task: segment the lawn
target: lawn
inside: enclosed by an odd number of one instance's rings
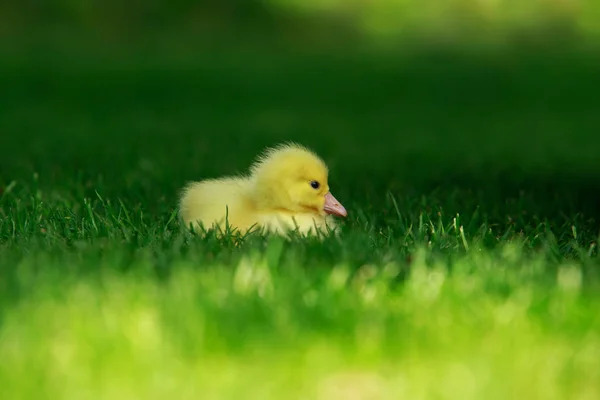
[[[107,57],[82,52],[58,53],[38,47],[34,53],[5,53],[0,63],[0,389],[6,399],[378,399],[594,399],[600,397],[600,265],[598,261],[600,165],[599,61],[581,54],[538,54],[526,52],[500,56],[329,54],[237,50],[173,54],[141,52]],[[261,148],[292,139],[315,149],[330,165],[332,191],[350,212],[339,237],[323,241],[250,236],[240,241],[191,234],[176,218],[177,191],[189,180],[244,171]]]

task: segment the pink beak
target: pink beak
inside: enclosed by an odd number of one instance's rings
[[[343,217],[347,217],[347,212],[343,205],[329,192],[325,196],[324,212],[331,214]]]

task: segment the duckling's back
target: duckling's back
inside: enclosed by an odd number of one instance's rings
[[[200,222],[207,229],[216,224],[220,224],[223,230],[226,214],[230,225],[242,228],[247,224],[245,218],[252,207],[248,194],[249,183],[247,179],[241,178],[224,178],[207,180],[188,184],[184,190],[180,202],[180,214],[186,227],[193,223]]]

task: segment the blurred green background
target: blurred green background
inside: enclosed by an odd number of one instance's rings
[[[122,195],[153,186],[163,187],[169,202],[184,180],[217,173],[230,173],[245,167],[262,147],[287,139],[299,140],[330,158],[338,186],[350,187],[374,184],[402,185],[403,190],[423,185],[488,183],[492,189],[508,181],[510,187],[567,185],[576,196],[579,190],[589,194],[598,172],[598,58],[596,54],[600,7],[591,1],[453,1],[420,3],[416,1],[129,1],[27,1],[0,4],[0,76],[2,89],[0,123],[3,156],[0,177],[5,183],[39,172],[41,184],[54,185],[68,173],[73,180],[78,174],[90,177],[110,195]]]
[[[598,237],[600,178],[600,4],[592,1],[441,0],[437,1],[310,0],[164,1],[25,0],[0,3],[0,360],[0,386],[15,399],[66,398],[146,399],[181,398],[290,398],[290,392],[307,398],[346,399],[373,387],[387,394],[374,398],[579,398],[599,398]],[[261,149],[285,140],[295,140],[316,150],[329,163],[331,190],[349,211],[341,239],[322,242],[251,238],[237,246],[210,237],[194,237],[176,220],[177,195],[186,181],[243,172]],[[351,393],[336,395],[339,385]]]
[[[418,40],[430,40],[434,43],[510,43],[528,36],[532,39],[548,36],[594,41],[600,33],[598,25],[599,6],[592,0],[543,0],[524,2],[513,0],[457,0],[421,2],[414,0],[349,0],[256,0],[202,1],[180,0],[171,2],[161,1],[137,1],[121,2],[114,0],[101,1],[97,0],[75,1],[64,0],[46,1],[27,0],[20,2],[6,2],[1,7],[1,22],[5,34],[35,30],[43,35],[76,29],[79,34],[91,34],[120,41],[153,34],[161,36],[168,32],[189,37],[200,34],[220,35],[220,39],[242,32],[246,38],[250,34],[301,38],[305,42],[323,42],[325,38],[315,34],[315,27],[328,30],[338,43],[356,39],[379,42],[385,38],[411,42]]]

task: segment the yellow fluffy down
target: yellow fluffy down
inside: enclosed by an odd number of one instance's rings
[[[324,161],[311,151],[300,145],[290,143],[267,149],[259,156],[245,176],[210,179],[190,183],[183,189],[180,201],[180,215],[186,226],[197,224],[207,229],[216,227],[224,231],[226,218],[231,229],[245,233],[252,228],[276,234],[285,234],[294,229],[303,234],[324,234],[336,227],[332,214],[346,218],[347,214],[345,209],[330,192],[328,182],[328,169]]]

